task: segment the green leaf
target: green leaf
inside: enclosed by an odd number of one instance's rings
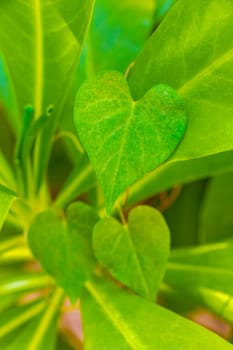
[[[52,283],[51,278],[47,275],[39,273],[27,274],[22,275],[22,273],[19,274],[16,270],[12,275],[7,278],[4,278],[4,277],[0,279],[0,297],[4,297],[15,293],[19,293],[28,291],[41,289],[52,285]],[[1,274],[2,276],[2,272],[1,270]]]
[[[211,332],[192,322],[181,317],[164,308],[121,290],[106,282],[95,281],[95,283],[88,282],[87,286],[87,290],[81,299],[81,303],[82,315],[84,323],[85,349],[88,350],[98,349],[141,350],[151,349],[162,350],[185,350],[183,349],[196,350],[204,349],[209,350],[223,350],[232,349],[232,345]]]
[[[170,237],[168,228],[161,214],[156,210],[147,206],[142,206],[134,209],[130,212],[127,226],[121,226],[114,218],[107,218],[98,222],[94,230],[93,241],[93,245],[96,256],[103,265],[112,271],[113,275],[122,282],[141,296],[153,301],[156,297],[157,292],[164,275],[166,264],[169,254]]]
[[[17,109],[17,105],[12,85],[12,83],[10,80],[10,75],[8,70],[7,69],[6,63],[4,59],[2,54],[0,54],[0,101],[8,112],[10,121],[13,128],[15,131],[19,127],[17,119],[18,113]]]
[[[54,277],[57,283],[62,287],[74,303],[81,292],[83,285],[90,276],[94,266],[95,260],[92,254],[91,241],[92,230],[98,219],[98,217],[94,210],[88,206],[80,202],[70,206],[67,211],[67,223],[51,210],[40,213],[34,220],[29,230],[28,236],[29,244],[35,257],[39,260],[45,270]]]
[[[143,46],[153,24],[153,18],[156,6],[156,0],[126,0],[122,1],[108,0],[96,0],[93,17],[89,30],[88,35],[73,82],[69,98],[66,104],[60,126],[62,129],[75,131],[72,121],[73,113],[73,107],[77,90],[86,78],[101,70],[112,69],[118,70],[124,72]],[[69,146],[69,151],[75,161],[76,155]]]
[[[146,199],[160,192],[168,189],[174,186],[190,182],[199,179],[216,175],[233,170],[233,162],[232,164],[233,151],[229,151],[201,158],[193,159],[185,161],[167,162],[152,172],[147,175],[129,188],[127,204],[130,205]]]
[[[58,324],[58,319],[60,312],[60,307],[63,300],[63,292],[61,289],[56,290],[51,299],[49,304],[45,306],[41,313],[24,326],[24,329],[15,336],[10,343],[10,349],[13,350],[23,349],[24,348],[28,350],[53,350],[55,346]]]
[[[164,85],[159,85],[154,87],[146,93],[142,99],[136,102],[132,100],[125,78],[120,72],[106,72],[98,74],[84,83],[78,92],[76,99],[75,112],[75,124],[81,141],[89,156],[104,191],[108,215],[118,196],[130,185],[167,159],[174,150],[182,137],[186,126],[186,116],[183,103],[173,89]]]
[[[173,247],[176,246],[181,246],[194,245],[199,243],[198,230],[199,224],[199,220],[200,208],[202,204],[204,195],[205,187],[205,181],[198,181],[173,190],[173,194],[177,191],[177,197],[173,204],[171,203],[170,207],[165,210],[164,215],[171,232],[171,239]],[[172,199],[172,192],[166,195]]]
[[[157,0],[157,7],[155,15],[155,25],[158,26],[159,24],[170,9],[177,0]]]
[[[1,313],[0,318],[0,346],[2,339],[11,332],[27,322],[40,313],[44,309],[45,305],[45,301],[37,301],[21,306],[15,307],[15,306],[6,311]]]
[[[49,2],[38,0],[29,3],[18,0],[10,1],[6,2],[4,1],[0,3],[0,48],[4,55],[10,74],[11,79],[15,90],[20,112],[25,105],[30,103],[35,108],[35,112],[37,119],[48,106],[52,104],[56,106],[63,100],[64,92],[77,62],[86,28],[86,26],[89,20],[93,4],[93,0],[70,0],[67,6],[67,1],[59,0]],[[12,45],[12,40],[17,37],[19,45]],[[59,80],[59,86],[56,84]]]
[[[232,283],[233,273],[233,240],[191,248],[183,248],[172,251],[171,259],[167,266],[165,277],[165,282],[174,286],[184,288],[204,287],[228,294],[233,295],[233,287]]]
[[[95,6],[92,23],[88,35],[87,46],[85,52],[86,53],[85,62],[86,74],[88,78],[92,74],[105,69],[114,69],[124,72],[128,66],[139,52],[148,36],[153,23],[153,17],[156,7],[156,1],[152,0],[147,0],[143,1],[137,0],[126,0],[123,2],[118,2],[114,0],[97,0]]]
[[[0,185],[0,231],[1,229],[3,224],[7,216],[7,215],[12,203],[16,196],[16,194],[10,190]]]
[[[200,225],[199,236],[202,243],[225,239],[233,236],[233,172],[229,172],[229,173],[221,175],[211,180],[210,181],[204,201],[200,218]]]
[[[185,0],[180,0],[173,7],[159,27],[148,41],[131,71],[129,79],[129,84],[134,98],[140,98],[149,89],[156,84],[167,84],[173,87],[184,99],[188,114],[188,124],[185,136],[170,161],[183,160],[205,156],[233,149],[232,125],[233,107],[232,91],[233,87],[233,43],[232,39],[233,23],[233,2],[229,0],[198,0],[189,3]]]

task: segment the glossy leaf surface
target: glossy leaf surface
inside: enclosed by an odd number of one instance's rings
[[[111,285],[106,282],[98,282],[92,283],[88,282],[87,290],[81,299],[82,313],[84,321],[85,350],[101,349],[138,350],[154,349],[161,350],[181,350],[185,349],[196,350],[204,349],[209,350],[231,350],[233,346],[216,335],[195,324],[160,306],[156,305],[136,296],[130,294]]]
[[[232,39],[233,25],[233,2],[229,0],[198,0],[187,4],[187,0],[180,0],[175,4],[159,27],[148,41],[144,49],[138,58],[130,74],[129,81],[133,97],[139,98],[154,85],[162,83],[172,86],[184,98],[188,114],[188,126],[184,138],[174,154],[171,160],[183,160],[200,157],[233,149],[232,119],[233,115],[232,89],[233,85],[233,43]]]

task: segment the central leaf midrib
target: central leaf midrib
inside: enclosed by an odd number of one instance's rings
[[[42,109],[43,87],[43,44],[42,21],[42,9],[41,0],[35,0],[34,6],[35,6],[34,13],[35,11],[35,98],[34,100],[35,116],[37,119],[42,113]]]
[[[194,76],[189,80],[182,86],[178,88],[178,93],[179,93],[184,96],[188,92],[194,87],[202,80],[216,69],[218,68],[232,58],[233,58],[233,47],[232,49],[226,52],[220,56],[210,64],[206,67],[203,68],[199,73]]]
[[[86,287],[89,292],[92,296],[96,302],[101,308],[102,311],[105,315],[119,332],[122,336],[123,338],[130,347],[131,349],[136,350],[148,350],[148,348],[144,346],[138,338],[137,334],[125,323],[122,317],[120,322],[119,321],[113,314],[118,312],[112,307],[110,307],[110,304],[103,299],[96,289],[91,283],[92,282],[86,282]]]
[[[136,262],[138,273],[139,271],[139,276],[140,276],[143,288],[148,299],[152,298],[151,297],[149,289],[145,278],[143,272],[141,265],[140,260],[139,258],[130,234],[130,230],[128,227],[127,232],[128,240],[135,259],[135,264]]]
[[[135,102],[133,101],[131,101],[131,112],[127,118],[126,119],[126,123],[122,137],[119,151],[119,155],[118,160],[116,165],[114,174],[113,175],[113,179],[112,183],[111,192],[109,198],[112,203],[113,191],[115,188],[116,179],[119,169],[120,164],[122,159],[122,154],[125,152],[123,152],[126,142],[128,131],[131,121],[133,117],[134,111]]]

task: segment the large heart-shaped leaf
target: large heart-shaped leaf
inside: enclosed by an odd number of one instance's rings
[[[156,294],[165,272],[165,268],[169,253],[169,230],[161,214],[156,210],[149,207],[144,206],[133,209],[129,216],[127,227],[121,226],[114,218],[107,218],[98,222],[94,230],[93,243],[96,256],[103,265],[110,269],[115,277],[142,296],[150,300],[155,300]]]
[[[154,87],[146,93],[142,99],[136,102],[132,100],[127,83],[123,75],[117,72],[104,72],[97,75],[84,83],[77,94],[75,109],[75,124],[82,143],[88,154],[103,188],[105,196],[107,213],[109,213],[118,196],[130,185],[164,161],[169,157],[183,136],[186,124],[186,116],[183,104],[176,92],[168,86],[160,85]]]
[[[192,322],[183,318],[176,314],[160,306],[154,304],[136,296],[128,294],[127,292],[119,289],[107,282],[99,281],[87,282],[87,289],[81,298],[81,307],[84,324],[85,346],[85,350],[102,349],[137,350],[182,350],[186,349],[193,350],[231,350],[233,346],[211,332]]]
[[[55,278],[58,284],[62,286],[72,301],[76,300],[85,282],[89,277],[95,264],[95,260],[92,254],[91,241],[92,230],[98,219],[98,217],[93,209],[82,203],[75,203],[68,208],[67,215],[67,223],[63,221],[51,210],[40,213],[35,219],[30,227],[28,237],[30,246],[34,255],[40,262],[45,270]]]
[[[189,122],[185,136],[173,156],[170,160],[184,160],[208,155],[233,149],[232,125],[233,109],[232,91],[233,87],[233,42],[232,38],[233,26],[233,2],[229,0],[198,0],[187,3],[187,0],[180,0],[175,4],[159,27],[151,37],[138,57],[129,77],[129,82],[134,98],[140,98],[150,88],[154,85],[160,83],[168,84],[177,90],[185,100],[189,117]]]

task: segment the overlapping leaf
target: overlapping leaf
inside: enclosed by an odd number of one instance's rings
[[[216,335],[193,323],[161,307],[144,300],[136,296],[131,295],[122,290],[120,290],[106,282],[96,282],[92,283],[88,282],[87,289],[81,299],[82,313],[84,324],[85,346],[85,350],[102,349],[143,350],[147,349],[168,350],[181,350],[185,349],[196,350],[204,349],[209,350],[231,350],[233,346]]]
[[[76,98],[75,111],[75,123],[78,134],[95,170],[104,191],[107,213],[109,214],[118,196],[130,185],[167,159],[174,150],[184,133],[186,125],[186,114],[182,101],[173,89],[165,85],[154,86],[145,94],[143,98],[135,102],[131,97],[126,80],[122,74],[113,71],[98,74],[85,82],[79,90]]]

